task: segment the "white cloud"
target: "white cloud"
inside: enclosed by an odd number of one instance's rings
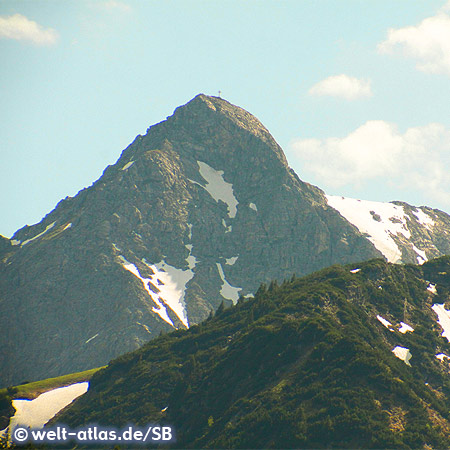
[[[414,57],[417,61],[417,68],[422,71],[432,73],[441,73],[450,74],[450,17],[446,12],[450,12],[450,2],[448,2],[436,15],[425,19],[417,25],[396,29],[389,29],[387,39],[378,45],[378,51],[381,53],[394,54],[398,52],[407,56]]]
[[[331,76],[315,84],[309,91],[309,95],[324,96],[331,96],[344,98],[348,100],[352,100],[363,97],[367,97],[372,95],[370,80],[363,80],[343,74],[339,75]]]
[[[410,128],[403,134],[399,132],[396,126],[381,120],[367,122],[343,138],[311,139],[296,139],[291,144],[291,151],[303,166],[304,170],[314,175],[324,186],[333,188],[349,186],[359,189],[367,182],[375,180],[381,183],[387,183],[398,188],[426,192],[429,197],[450,206],[450,178],[448,174],[450,167],[450,130],[440,124],[434,123],[421,127]]]
[[[20,14],[16,14],[9,16],[0,16],[0,38],[29,41],[37,45],[50,45],[55,44],[58,38],[58,34],[54,29],[50,28],[45,29],[35,21],[30,20],[26,17]]]

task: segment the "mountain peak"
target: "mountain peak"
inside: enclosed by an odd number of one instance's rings
[[[195,118],[204,122],[208,121],[227,121],[261,139],[265,142],[277,148],[277,152],[280,159],[287,163],[283,152],[269,132],[257,118],[244,109],[235,105],[220,97],[210,96],[200,93],[187,103],[175,109],[174,114],[168,118],[169,123],[173,120],[180,119],[190,122]]]
[[[106,364],[113,357],[137,347],[163,332],[200,323],[222,304],[236,303],[240,296],[255,295],[260,283],[311,272],[332,264],[381,257],[383,253],[375,246],[381,241],[387,249],[408,248],[405,261],[418,262],[443,253],[450,219],[428,210],[391,212],[373,205],[363,210],[364,223],[375,244],[365,235],[366,231],[358,222],[346,220],[344,210],[333,206],[319,189],[301,181],[289,167],[282,150],[259,120],[251,114],[221,98],[200,94],[130,144],[115,164],[106,168],[101,178],[72,198],[64,200],[38,224],[18,230],[11,241],[0,239],[0,341],[3,345],[0,355],[0,386],[27,379],[38,379]],[[401,233],[386,244],[386,230]]]

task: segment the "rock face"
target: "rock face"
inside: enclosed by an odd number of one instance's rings
[[[0,240],[0,386],[78,371],[102,365],[117,355],[139,347],[148,340],[174,328],[185,328],[203,320],[222,303],[235,303],[239,297],[253,294],[262,282],[305,274],[332,264],[382,257],[382,253],[361,232],[330,205],[321,190],[300,180],[288,166],[283,152],[262,124],[249,113],[219,98],[199,95],[164,121],[148,129],[146,136],[138,136],[113,166],[108,166],[99,180],[73,198],[66,198],[38,224],[18,230],[11,240]]]

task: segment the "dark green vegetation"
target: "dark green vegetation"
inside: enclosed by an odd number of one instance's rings
[[[12,400],[17,391],[17,389],[13,387],[9,387],[1,390],[0,393],[0,430],[1,430],[7,427],[9,423],[10,417],[14,415],[15,411],[12,405]]]
[[[305,277],[259,289],[254,299],[227,309],[220,307],[215,316],[188,330],[163,335],[136,351],[118,358],[92,377],[90,391],[55,420],[73,426],[96,422],[104,425],[147,424],[152,422],[174,425],[178,441],[175,446],[183,448],[414,448],[448,448],[450,442],[449,413],[450,384],[449,365],[434,356],[441,351],[450,354],[450,344],[441,335],[442,331],[431,305],[448,301],[450,282],[450,258],[444,257],[421,266],[393,265],[377,260],[350,266],[334,266]],[[391,352],[396,345],[409,348],[412,355],[409,367]],[[398,331],[400,321],[408,322],[416,331],[402,334]],[[376,319],[378,313],[392,323],[394,331],[390,331]],[[427,291],[428,281],[437,283],[438,295]],[[358,273],[349,273],[355,267],[362,268]]]

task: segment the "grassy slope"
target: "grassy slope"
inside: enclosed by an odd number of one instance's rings
[[[43,393],[59,387],[64,387],[79,382],[88,381],[100,368],[95,368],[89,370],[65,375],[20,385],[13,387],[14,392],[11,397],[14,399],[34,399]],[[0,389],[0,396],[7,393],[8,388]]]
[[[346,447],[387,448],[448,447],[450,385],[447,365],[434,358],[438,351],[450,352],[450,344],[440,336],[441,331],[430,305],[448,300],[450,258],[442,258],[423,266],[395,266],[376,260],[361,264],[361,271],[355,274],[349,273],[350,266],[334,266],[303,278],[260,289],[255,299],[226,310],[219,310],[214,318],[188,330],[171,333],[149,343],[141,349],[118,358],[91,380],[91,389],[57,420],[74,425],[97,422],[107,425],[123,425],[130,422],[143,425],[153,422],[173,424],[176,429],[179,447],[252,448]],[[404,320],[415,328],[414,333],[403,334],[386,329],[375,317],[379,313],[395,325]],[[397,345],[409,348],[413,356],[410,368],[390,351]],[[438,283],[438,296],[430,295],[426,279]]]

